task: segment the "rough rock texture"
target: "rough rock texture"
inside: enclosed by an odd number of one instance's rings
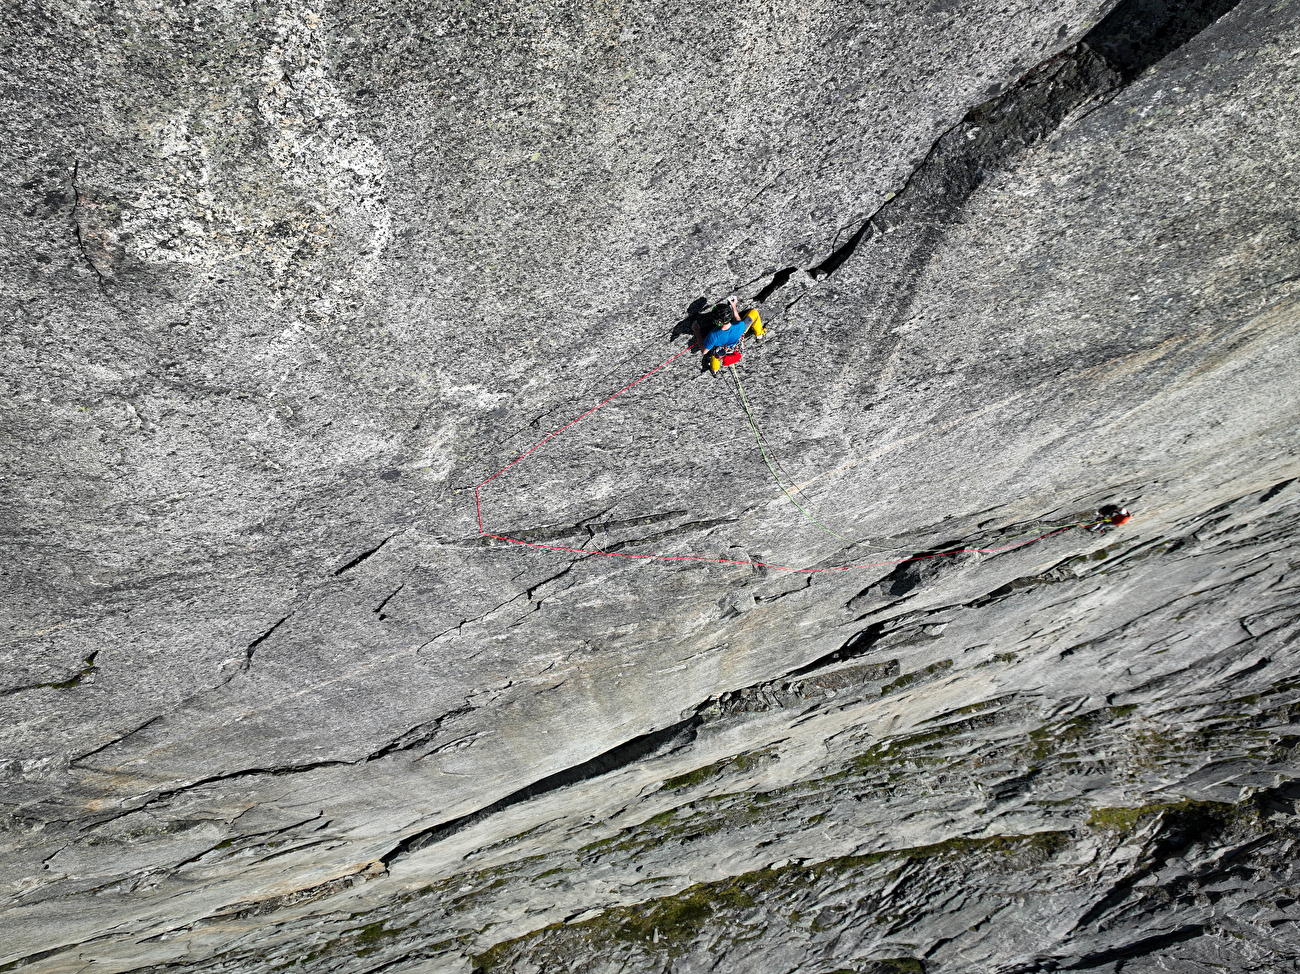
[[[1300,212],[1300,8],[1283,0],[1086,3],[495,3],[17,0],[0,11],[2,88],[3,607],[0,970],[751,971],[1296,970],[1300,657]],[[478,491],[485,531],[566,551],[531,549],[480,535],[474,486],[547,434],[683,348],[683,321],[732,290],[762,310],[771,332],[739,367],[745,402],[812,525],[772,480],[731,376],[702,374],[685,354]],[[1107,535],[1079,529],[1102,503],[1127,503],[1138,516]],[[616,559],[605,551],[720,561]]]

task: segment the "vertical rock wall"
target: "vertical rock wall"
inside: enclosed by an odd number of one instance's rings
[[[1294,83],[1300,34],[1287,5],[779,6],[15,3],[0,15],[6,75],[3,232],[4,530],[2,969],[408,970],[1028,970],[1267,965],[1294,953],[1294,637],[1297,193]],[[473,487],[550,432],[682,349],[689,310],[736,290],[771,328],[734,375],[708,376],[684,355],[475,493]],[[1129,504],[1135,521],[1106,535],[1082,530],[1102,503]]]

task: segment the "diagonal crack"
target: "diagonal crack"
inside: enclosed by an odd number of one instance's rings
[[[361,553],[333,572],[334,577],[339,576],[362,563],[382,549],[392,538],[403,532],[397,531],[385,538],[373,547]]]
[[[527,599],[531,602],[535,593],[544,586],[556,581],[568,575],[579,562],[587,560],[588,556],[582,556],[574,559],[567,566],[557,573],[542,580],[531,586],[527,589],[525,594]]]
[[[507,808],[576,783],[610,773],[654,754],[675,749],[694,740],[701,717],[693,715],[668,727],[632,738],[586,761],[542,778],[511,793],[482,808],[417,832],[403,840],[379,859],[385,867],[429,845],[449,837]]]
[[[389,602],[404,589],[406,583],[402,583],[379,603],[372,611],[382,621],[388,617],[382,611]]]
[[[838,271],[866,241],[908,224],[925,230],[916,250],[925,251],[936,242],[943,227],[956,221],[964,204],[991,173],[1004,169],[1031,147],[1049,138],[1068,122],[1075,122],[1113,99],[1144,71],[1179,48],[1238,5],[1239,0],[1197,0],[1181,3],[1164,0],[1123,0],[1076,44],[1035,66],[1000,95],[969,110],[962,119],[942,133],[896,193],[892,193],[816,266],[805,269],[814,280],[821,281]],[[761,303],[783,288],[799,268],[791,267],[779,271],[755,298]]]
[[[423,746],[431,742],[447,722],[471,713],[475,708],[471,706],[465,706],[441,715],[432,720],[414,726],[393,740],[370,753],[365,760],[374,761],[393,753]]]
[[[84,658],[82,668],[71,676],[61,681],[53,681],[16,687],[0,690],[0,697],[40,689],[52,689],[63,690],[75,688],[88,679],[97,669],[95,661],[99,651],[94,651]]]
[[[245,659],[240,663],[239,671],[247,671],[250,667],[256,649],[296,613],[295,609],[275,623],[267,630],[245,647]]]
[[[94,749],[69,759],[69,767],[76,768],[80,762],[126,740],[147,728],[162,718],[164,714],[158,714],[141,723],[131,730],[114,738]]]
[[[1085,40],[1034,67],[1003,94],[968,111],[964,117],[941,134],[918,167],[910,173],[900,189],[866,217],[851,236],[808,273],[817,281],[834,274],[867,240],[913,222],[934,230],[955,222],[962,207],[991,173],[1003,169],[1023,152],[1052,134],[1068,116],[1090,102],[1111,98],[1122,88],[1121,77]]]
[[[89,831],[182,794],[207,785],[249,777],[259,776],[280,777],[299,774],[330,767],[348,766],[363,763],[367,759],[363,758],[358,761],[327,760],[283,767],[242,769],[210,776],[150,794],[142,801],[123,808],[111,815],[94,821],[82,827],[80,831]]]

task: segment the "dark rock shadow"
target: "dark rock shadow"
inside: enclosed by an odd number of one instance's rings
[[[674,342],[681,336],[693,337],[697,327],[702,335],[715,320],[714,312],[716,309],[711,307],[707,298],[702,296],[696,299],[687,307],[684,318],[675,325],[670,334],[669,342]]]
[[[1127,0],[1122,0],[1083,40],[1122,73],[1126,84],[1147,68],[1163,59],[1237,6],[1241,0]]]

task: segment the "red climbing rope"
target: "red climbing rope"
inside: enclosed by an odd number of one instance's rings
[[[617,391],[576,418],[547,436],[531,447],[515,459],[475,487],[476,492],[491,481],[505,472],[542,446],[622,394],[693,349],[695,345],[691,344],[646,373]]]
[[[487,532],[484,528],[480,490],[547,443],[696,347],[691,344],[584,412],[576,418],[548,435],[476,486],[474,492],[478,525],[481,536],[539,550],[595,555],[641,560],[657,560],[698,562],[767,568],[772,570],[806,573],[833,572],[864,568],[886,567],[962,553],[993,554],[1029,545],[1072,529],[1078,525],[1059,527],[1044,534],[1008,546],[988,548],[960,548],[890,561],[815,568],[788,567],[762,562],[693,556],[651,555],[538,544]]]

